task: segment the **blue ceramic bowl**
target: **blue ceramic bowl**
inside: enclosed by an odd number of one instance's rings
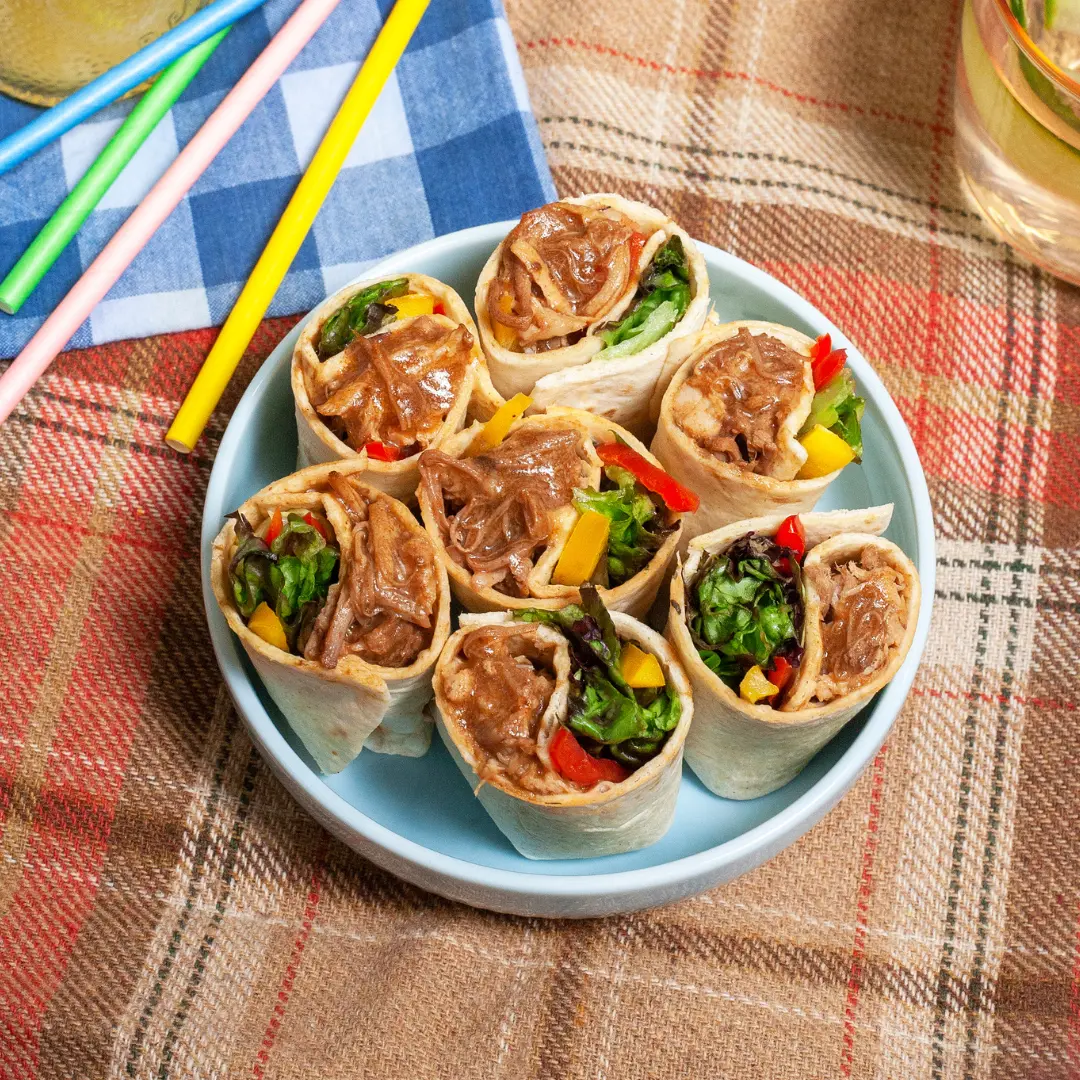
[[[517,853],[488,817],[438,739],[423,759],[363,753],[339,775],[322,776],[261,684],[218,608],[209,581],[211,544],[225,516],[263,486],[293,471],[297,445],[289,376],[291,354],[301,323],[272,352],[243,396],[224,435],[209,482],[202,529],[204,603],[217,660],[237,708],[259,750],[295,798],[335,835],[378,865],[423,888],[480,907],[526,915],[580,917],[619,913],[670,902],[728,881],[771,858],[816,823],[851,786],[884,741],[909,690],[927,639],[935,577],[934,530],[924,474],[905,424],[877,375],[837,328],[807,302],[767,274],[721,250],[702,244],[719,319],[762,319],[790,325],[812,336],[831,332],[835,346],[847,347],[850,365],[866,400],[864,461],[848,467],[828,489],[818,509],[856,508],[890,502],[896,505],[888,534],[918,566],[925,598],[910,654],[893,682],[789,784],[768,796],[741,803],[712,796],[686,767],[674,822],[662,841],[635,853],[574,861],[532,862]],[[416,270],[445,281],[470,302],[482,264],[513,223],[505,222],[454,233],[401,252],[365,272],[365,277]]]

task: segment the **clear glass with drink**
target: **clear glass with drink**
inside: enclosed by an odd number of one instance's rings
[[[42,105],[52,105],[151,42],[202,7],[207,0],[0,0],[0,92]]]
[[[957,161],[968,187],[983,214],[1008,243],[1033,262],[1066,279],[1080,284],[1080,0],[965,0],[955,103]]]

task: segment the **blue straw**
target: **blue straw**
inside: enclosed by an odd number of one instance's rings
[[[0,175],[6,172],[99,110],[161,70],[186,52],[263,4],[267,0],[217,0],[67,98],[0,142]]]

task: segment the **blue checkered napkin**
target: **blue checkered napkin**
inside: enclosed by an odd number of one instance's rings
[[[269,311],[278,315],[305,311],[371,263],[397,250],[452,230],[511,217],[554,197],[513,41],[499,0],[434,0],[378,101]],[[80,329],[71,347],[222,323],[392,5],[393,0],[344,0]],[[295,8],[298,0],[272,0],[236,26],[128,166],[17,316],[0,315],[0,358],[15,355]],[[0,276],[9,269],[119,126],[132,104],[124,101],[102,112],[0,179]],[[0,137],[12,132],[36,115],[37,109],[0,96]]]

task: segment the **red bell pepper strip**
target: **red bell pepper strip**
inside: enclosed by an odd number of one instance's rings
[[[269,545],[273,543],[281,533],[283,526],[283,519],[280,509],[276,509],[271,519],[265,538],[265,542]]]
[[[322,536],[323,540],[329,542],[329,537],[325,528],[321,522],[309,511],[304,516],[304,522],[312,527]]]
[[[645,234],[635,232],[631,234],[628,242],[630,262],[630,273],[632,274],[636,271],[642,250],[648,238]]]
[[[821,335],[810,349],[811,365],[815,391],[819,390],[830,382],[842,369],[846,362],[846,349],[832,349],[831,342],[831,335]]]
[[[433,314],[438,315],[446,315],[446,310],[444,304],[440,301],[435,301],[433,307]]]
[[[801,559],[806,549],[806,537],[805,530],[798,515],[791,515],[782,521],[775,534],[775,542],[780,546],[791,550],[796,557]]]
[[[586,752],[569,729],[561,726],[553,738],[549,749],[552,762],[557,772],[566,779],[583,786],[591,786],[602,780],[618,783],[626,779],[629,773],[622,765],[612,759],[598,758]]]
[[[368,457],[374,460],[389,462],[394,462],[400,460],[404,456],[401,448],[380,442],[366,442],[364,448]]]
[[[789,660],[782,656],[778,656],[773,659],[772,665],[767,675],[768,681],[778,688],[778,690],[783,690],[792,675],[793,668]]]
[[[810,352],[811,361],[819,360],[830,353],[832,351],[831,338],[831,333],[819,336],[811,347]]]
[[[700,499],[696,494],[683,486],[662,469],[648,461],[645,457],[623,442],[598,443],[596,451],[602,462],[627,469],[646,489],[659,495],[669,510],[677,512],[695,512],[700,504]]]

